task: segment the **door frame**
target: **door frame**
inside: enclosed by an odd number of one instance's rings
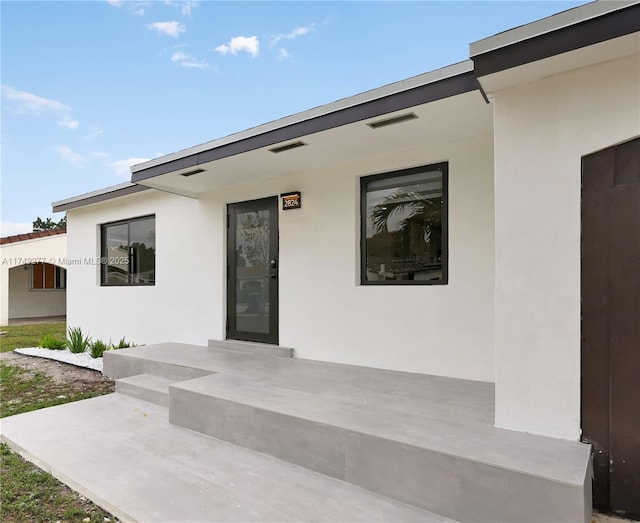
[[[279,341],[279,231],[278,195],[258,199],[232,203],[227,204],[227,279],[226,288],[227,292],[226,307],[226,339],[263,343],[278,345]],[[264,275],[269,280],[269,333],[246,332],[238,330],[236,326],[236,307],[237,303],[236,282],[236,239],[235,234],[238,214],[244,212],[257,211],[260,210],[269,210],[269,260],[275,260],[276,266],[267,268],[268,274]]]

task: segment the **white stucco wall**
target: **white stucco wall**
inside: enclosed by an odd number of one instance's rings
[[[31,271],[28,266],[24,265],[9,269],[9,319],[20,318],[33,318],[49,316],[64,316],[66,313],[66,289],[31,289]]]
[[[67,255],[67,235],[63,234],[4,244],[0,248],[0,325],[6,325],[10,318],[47,316],[64,314],[65,291],[26,291],[26,295],[18,289],[24,283],[24,290],[28,289],[29,283],[27,278],[22,284],[19,280],[29,274],[28,270],[24,272],[24,265],[36,261],[44,261],[58,266],[65,267],[65,259]],[[10,292],[14,293],[10,304]],[[16,281],[12,280],[11,276],[16,276]]]
[[[640,58],[635,56],[572,71],[494,93],[496,236],[496,426],[576,440],[580,434],[580,288],[581,156],[638,136],[640,132]]]
[[[156,213],[156,287],[100,287],[97,266],[70,266],[68,325],[79,325],[95,337],[118,339],[122,335],[141,343],[177,341],[205,344],[209,338],[224,339],[226,268],[226,203],[273,196],[293,189],[303,192],[303,209],[279,213],[280,257],[279,283],[280,301],[280,345],[295,347],[297,357],[488,381],[494,379],[494,327],[493,146],[491,134],[449,144],[427,144],[419,150],[403,151],[395,157],[375,157],[328,172],[309,171],[267,182],[222,189],[202,196],[199,200],[151,191],[68,212],[69,257],[97,256],[99,223]],[[449,160],[449,285],[439,286],[359,286],[359,177],[386,171]]]
[[[220,271],[219,251],[215,260],[212,250],[214,243],[207,218],[202,211],[203,207],[199,201],[162,192],[148,191],[107,202],[69,211],[67,215],[68,247],[70,262],[68,269],[68,301],[67,324],[72,327],[80,327],[95,339],[117,341],[124,336],[130,341],[146,344],[163,341],[174,341],[206,343],[206,334],[215,326],[219,329],[220,309],[214,305],[220,302],[222,289],[214,286],[214,271]],[[156,215],[156,286],[106,287],[100,286],[100,266],[93,261],[100,256],[100,225],[108,222],[150,215]]]

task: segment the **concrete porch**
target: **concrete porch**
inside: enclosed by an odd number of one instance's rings
[[[4,419],[2,438],[126,520],[176,521],[177,510],[183,510],[180,521],[274,520],[333,521],[505,521],[591,521],[589,446],[493,427],[493,384],[288,358],[287,349],[214,341],[208,347],[170,343],[109,352],[105,356],[105,374],[117,379],[117,394]],[[79,439],[63,433],[83,427],[96,446],[66,457],[61,448]],[[112,470],[111,483],[87,475],[107,459]],[[242,497],[240,512],[230,498]],[[167,513],[151,506],[165,502]],[[195,498],[190,485],[202,494]],[[235,486],[230,494],[228,480]]]

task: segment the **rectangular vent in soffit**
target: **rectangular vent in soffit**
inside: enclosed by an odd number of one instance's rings
[[[366,124],[373,129],[376,129],[387,126],[397,124],[419,118],[416,114],[412,112],[377,121],[368,123]]]
[[[198,169],[193,170],[182,173],[179,174],[182,176],[187,177],[204,172],[205,172],[205,169],[198,168]]]
[[[279,153],[307,145],[305,142],[299,141],[295,142],[280,146],[269,149],[269,151],[275,153]]]

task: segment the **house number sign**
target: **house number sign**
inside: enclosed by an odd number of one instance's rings
[[[282,199],[282,209],[285,210],[297,209],[301,208],[301,192],[287,192],[289,193],[284,193],[280,195]]]

